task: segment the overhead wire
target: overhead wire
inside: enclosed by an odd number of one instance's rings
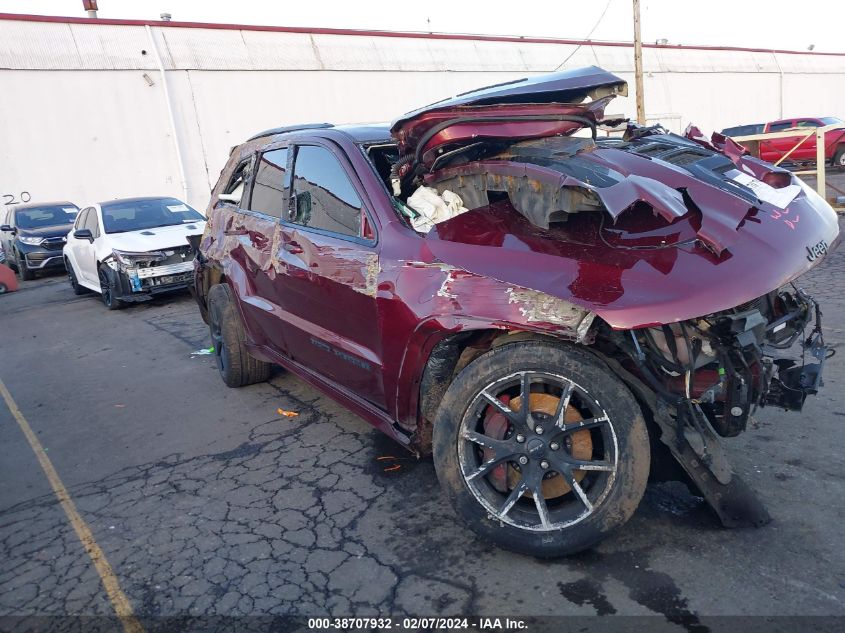
[[[590,31],[583,39],[585,40],[589,40],[605,16],[613,0],[608,0],[602,12]],[[559,70],[562,67],[579,51],[583,44],[579,44],[554,70],[555,71]]]

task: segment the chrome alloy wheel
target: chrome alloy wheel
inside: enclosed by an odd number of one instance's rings
[[[457,449],[461,472],[468,489],[489,514],[489,518],[521,529],[535,531],[555,531],[575,524],[592,514],[605,498],[613,485],[618,465],[618,443],[612,421],[603,407],[585,388],[564,376],[538,371],[520,371],[490,383],[474,397],[462,420]]]

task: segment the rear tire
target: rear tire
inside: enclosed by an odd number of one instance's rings
[[[221,377],[227,386],[234,388],[266,381],[271,376],[272,364],[256,359],[249,354],[246,348],[247,337],[230,288],[227,284],[217,284],[212,287],[207,296],[209,325],[214,354]]]
[[[101,300],[108,310],[119,310],[125,307],[126,303],[115,296],[115,288],[120,286],[115,278],[116,273],[110,269],[107,265],[102,264],[99,269],[99,278],[101,290]]]
[[[845,168],[845,146],[840,146],[837,150],[835,154],[832,162],[832,166],[840,168]]]
[[[5,294],[8,290],[7,286],[3,283],[0,283],[0,295]]]
[[[453,507],[474,532],[504,548],[542,558],[565,556],[587,549],[625,523],[637,508],[645,490],[650,466],[649,438],[641,410],[626,385],[590,353],[571,344],[558,344],[541,341],[519,341],[491,349],[463,369],[450,385],[440,405],[433,430],[433,456],[438,478]],[[521,407],[527,389],[529,406]]]

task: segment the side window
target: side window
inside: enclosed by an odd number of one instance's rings
[[[90,209],[86,208],[77,215],[74,227],[74,231],[79,229],[84,228],[86,219]]]
[[[281,218],[284,206],[286,189],[289,185],[287,174],[288,148],[282,148],[263,153],[257,163],[252,192],[249,203],[249,209],[258,212],[277,218]]]
[[[797,123],[796,127],[801,128],[815,128],[820,127],[821,124],[817,121],[813,120],[802,120]]]
[[[90,230],[92,234],[95,238],[99,237],[99,226],[97,214],[96,210],[93,208],[89,208],[88,213],[84,222],[84,227]]]
[[[245,187],[249,180],[252,170],[253,158],[250,157],[237,165],[228,183],[222,193],[230,195],[237,199],[238,202],[230,201],[232,203],[242,207],[241,203],[247,203],[248,201],[244,199]]]
[[[289,222],[350,236],[361,237],[361,223],[362,203],[352,183],[338,160],[328,149],[316,146],[300,146],[297,150],[294,169],[293,190],[289,211]]]
[[[786,122],[782,122],[770,125],[770,131],[775,132],[784,131],[792,127],[792,121],[788,121]]]

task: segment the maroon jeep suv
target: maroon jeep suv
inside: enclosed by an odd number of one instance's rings
[[[624,137],[599,137],[606,103],[628,89],[623,80],[598,68],[587,68],[488,87],[430,105],[383,126],[306,125],[268,130],[234,148],[211,197],[206,230],[198,246],[194,284],[201,313],[209,325],[220,375],[230,388],[266,380],[278,364],[330,395],[417,455],[431,454],[445,494],[473,531],[507,548],[537,556],[560,556],[587,548],[627,521],[639,504],[649,477],[682,479],[708,501],[724,526],[762,525],[769,514],[731,468],[719,439],[741,433],[755,408],[769,405],[800,411],[808,394],[817,393],[826,356],[818,305],[793,282],[818,263],[840,241],[836,215],[825,202],[790,173],[758,160],[721,134],[707,140],[693,127],[684,136],[630,124]]]

